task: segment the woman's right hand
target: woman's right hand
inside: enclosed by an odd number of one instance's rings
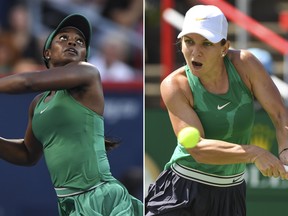
[[[283,164],[277,157],[268,151],[261,149],[260,152],[261,150],[260,154],[258,151],[258,155],[254,161],[254,163],[255,165],[262,174],[264,176],[270,177],[274,177],[276,178],[280,177],[283,179],[288,180],[288,172],[286,172]]]

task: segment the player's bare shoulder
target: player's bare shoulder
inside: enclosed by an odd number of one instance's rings
[[[236,68],[237,70],[238,68],[240,69],[242,68],[247,69],[252,66],[256,62],[254,61],[258,61],[252,53],[247,50],[235,50],[233,49],[229,50],[227,57],[231,60],[233,64]]]
[[[179,68],[168,75],[161,83],[161,93],[163,90],[168,91],[169,89],[172,90],[180,89],[184,86],[183,85],[187,84],[187,78],[185,74],[185,68],[184,66],[180,68]]]
[[[185,67],[184,66],[180,68],[179,68],[167,76],[161,83],[160,89],[161,95],[165,103],[169,101],[172,101],[172,103],[177,102],[174,100],[181,100],[190,101],[187,103],[191,103],[192,97],[191,89],[190,89],[189,85],[185,71]]]

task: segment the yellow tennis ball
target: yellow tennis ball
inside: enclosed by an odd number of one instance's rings
[[[186,148],[192,148],[196,146],[199,141],[200,137],[200,133],[198,129],[194,127],[185,127],[179,132],[177,137],[180,144]]]

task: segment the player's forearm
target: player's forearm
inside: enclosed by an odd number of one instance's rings
[[[279,153],[288,148],[288,128],[287,130],[284,126],[284,128],[276,130],[276,136],[278,144],[278,153]]]
[[[0,93],[10,93],[10,94],[22,92],[27,92],[29,91],[27,83],[27,79],[24,77],[27,75],[23,74],[14,74],[16,75],[12,75],[4,77],[0,79]]]
[[[282,152],[283,149],[287,149],[288,147],[288,128],[287,130],[288,122],[288,114],[286,108],[281,106],[280,108],[280,105],[277,111],[275,107],[275,113],[270,114],[271,119],[274,125],[276,132],[276,136],[278,144],[278,149],[279,153]]]
[[[255,159],[265,151],[265,150],[259,147],[251,145],[242,145],[234,144],[218,140],[202,139],[195,148],[188,149],[189,152],[197,162],[202,163],[220,165],[226,164],[247,163],[254,163]]]
[[[288,127],[284,126],[281,127],[283,128],[277,129],[276,127],[276,134],[278,145],[278,156],[282,163],[287,164],[288,164]]]
[[[0,158],[10,163],[12,163],[16,165],[21,165],[25,166],[32,165],[30,162],[29,157],[29,153],[24,143],[24,140],[22,139],[7,139],[0,137]]]

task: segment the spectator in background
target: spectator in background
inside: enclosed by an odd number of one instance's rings
[[[16,63],[19,59],[19,54],[18,50],[15,45],[12,39],[10,34],[5,32],[1,32],[0,35],[0,76],[3,76],[11,74],[11,72],[13,69]]]
[[[14,1],[12,0],[9,1],[5,0],[0,0],[0,6],[1,4],[0,11],[0,29],[4,29],[8,24],[7,14],[8,14],[9,9],[14,3]]]
[[[134,31],[136,34],[143,35],[143,1],[139,0],[106,0],[106,3],[103,8],[102,12],[102,16],[107,19],[108,19],[122,27],[125,27]],[[127,61],[129,65],[142,71],[143,63],[143,49],[137,48],[130,43],[126,45],[131,46],[129,55]],[[134,37],[129,39],[135,41]],[[127,38],[131,37],[127,34]],[[142,39],[138,41],[141,43]]]
[[[88,61],[93,64],[99,69],[101,76],[102,81],[108,81],[121,82],[132,81],[136,79],[136,70],[131,67],[125,62],[127,59],[129,51],[129,48],[124,35],[117,31],[112,31],[107,33],[107,35],[103,35],[99,42],[99,51]]]
[[[273,60],[271,54],[267,51],[263,49],[257,48],[249,48],[248,50],[261,62],[266,70],[270,76],[273,75]]]
[[[136,29],[138,25],[142,22],[143,6],[143,1],[137,0],[116,0],[118,1],[112,0],[107,0],[105,5],[103,9],[102,15],[106,18],[111,20],[118,24],[129,28]]]
[[[263,49],[259,48],[249,48],[248,50],[261,62],[273,81],[274,83],[277,87],[284,101],[286,106],[288,107],[288,84],[276,76],[275,75],[273,71],[273,59],[271,54],[267,51]]]
[[[31,34],[31,27],[32,23],[30,18],[28,9],[26,5],[22,3],[16,3],[11,9],[8,16],[9,20],[9,25],[7,30],[11,33],[14,43],[18,49],[20,55],[21,61],[18,63],[22,65],[24,64],[26,65],[22,70],[21,67],[16,67],[18,68],[16,72],[21,72],[25,70],[34,70],[36,65],[42,64],[42,61],[39,40]]]

